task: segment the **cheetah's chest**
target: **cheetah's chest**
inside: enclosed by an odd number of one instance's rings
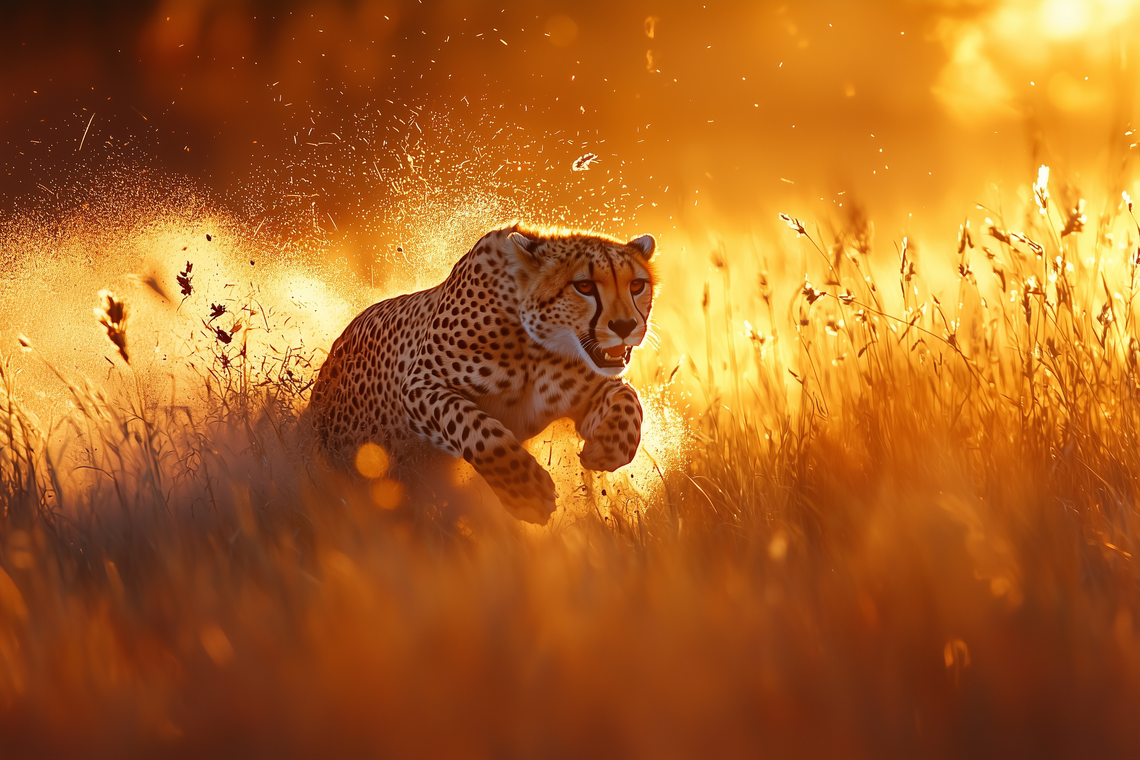
[[[517,387],[501,393],[490,394],[479,399],[479,407],[498,419],[520,440],[528,440],[543,431],[551,422],[564,417],[574,417],[588,395],[588,379],[574,373],[558,371],[548,368],[538,367],[525,374],[525,380]]]

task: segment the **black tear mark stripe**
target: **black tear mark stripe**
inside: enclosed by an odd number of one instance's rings
[[[637,303],[638,298],[632,292],[630,293],[631,301],[635,310],[641,318],[642,322],[648,330],[648,321],[645,313],[641,311]],[[627,262],[633,279],[642,279],[636,269],[631,262]],[[650,307],[651,309],[652,300],[650,300]],[[653,293],[650,287],[650,295]]]
[[[603,308],[601,294],[601,290],[595,282],[594,292],[591,294],[595,301],[596,307],[595,313],[591,319],[589,332],[590,338],[594,343],[597,343],[596,326],[602,314]],[[616,273],[613,272],[613,264],[603,250],[603,254],[609,264],[613,275],[616,289],[617,285]],[[594,275],[594,264],[590,261],[589,268],[591,279]]]
[[[597,342],[596,327],[602,313],[603,308],[601,298],[600,289],[595,285],[592,295],[596,303],[596,310],[590,322],[589,333],[591,341]]]
[[[645,314],[641,312],[640,308],[638,306],[636,298],[632,298],[634,308],[642,319],[642,323],[647,326],[647,318]]]

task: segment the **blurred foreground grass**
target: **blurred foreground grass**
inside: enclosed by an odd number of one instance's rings
[[[680,407],[682,380],[704,399],[686,408],[685,466],[662,470],[658,487],[613,498],[614,479],[583,479],[575,511],[541,532],[522,528],[491,510],[459,515],[428,498],[410,497],[398,508],[316,463],[302,433],[309,364],[293,353],[254,365],[244,352],[218,355],[202,377],[208,401],[194,408],[154,403],[141,389],[112,392],[68,376],[75,412],[47,431],[25,411],[10,367],[0,398],[0,756],[822,757],[1138,756],[1140,743],[1140,645],[1136,571],[1140,329],[1136,324],[1137,232],[1127,198],[1088,223],[1080,204],[1055,208],[1043,182],[1018,233],[1001,219],[960,231],[954,303],[941,303],[907,240],[895,250],[891,281],[874,276],[866,228],[857,221],[824,239],[795,218],[784,218],[812,257],[803,287],[779,293],[760,275],[761,328],[736,326],[730,302],[718,317],[703,300],[708,353],[641,388],[643,396]],[[106,303],[107,332],[115,338],[114,302]],[[713,332],[723,332],[726,357],[714,351]]]

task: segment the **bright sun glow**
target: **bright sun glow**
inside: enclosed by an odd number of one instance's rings
[[[1089,25],[1093,7],[1096,3],[1085,0],[1047,0],[1042,4],[1041,11],[1042,23],[1047,34],[1051,37],[1063,39],[1075,37],[1084,33]]]

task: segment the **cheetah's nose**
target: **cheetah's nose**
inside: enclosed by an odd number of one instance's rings
[[[621,319],[617,320],[612,320],[608,322],[608,327],[623,340],[631,333],[636,326],[637,322],[633,319]]]

